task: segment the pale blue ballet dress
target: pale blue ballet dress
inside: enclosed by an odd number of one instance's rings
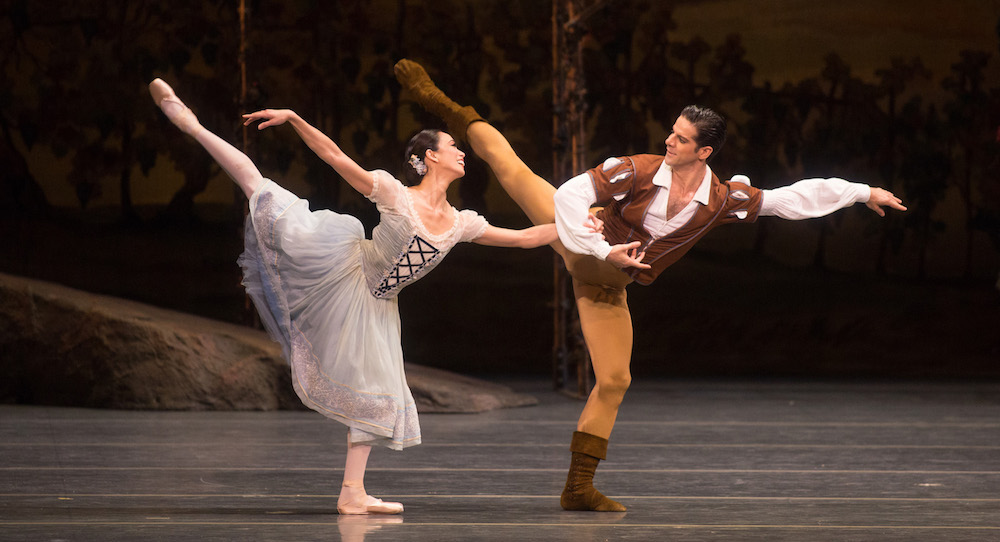
[[[349,441],[400,449],[420,443],[420,432],[415,405],[404,375],[397,298],[398,291],[433,269],[458,242],[471,241],[483,235],[488,225],[484,218],[471,210],[459,211],[453,208],[454,222],[450,231],[435,235],[426,230],[414,208],[411,191],[385,171],[372,171],[374,187],[368,198],[375,203],[381,220],[367,240],[361,222],[352,216],[326,210],[310,211],[307,202],[267,179],[251,197],[245,237],[245,250],[240,259],[244,284],[271,336],[282,345],[284,356],[289,361],[294,389],[306,406],[349,427]]]

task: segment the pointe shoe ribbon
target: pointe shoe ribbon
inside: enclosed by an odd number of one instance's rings
[[[403,504],[396,502],[385,502],[380,499],[367,495],[362,503],[352,502],[337,505],[338,513],[346,515],[369,514],[399,514],[403,512]]]

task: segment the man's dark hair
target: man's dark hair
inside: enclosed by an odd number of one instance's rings
[[[708,159],[713,157],[721,150],[726,138],[726,120],[716,112],[708,108],[690,104],[681,111],[681,116],[694,125],[698,132],[695,142],[700,147],[709,146],[714,150]]]

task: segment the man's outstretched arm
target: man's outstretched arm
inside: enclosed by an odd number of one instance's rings
[[[818,178],[799,181],[789,186],[763,191],[763,198],[760,216],[776,216],[791,220],[799,220],[824,216],[857,203],[863,203],[881,216],[885,216],[884,207],[905,211],[906,207],[902,205],[901,200],[882,188],[874,187],[837,178],[822,179]]]

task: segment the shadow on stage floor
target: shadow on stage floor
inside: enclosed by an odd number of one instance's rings
[[[569,460],[568,445],[582,403],[550,391],[544,380],[504,382],[541,400],[538,406],[472,415],[421,415],[424,444],[401,452],[374,450],[365,484],[372,494],[405,503],[405,514],[392,517],[337,516],[335,509],[346,445],[344,428],[311,412],[163,412],[0,406],[0,472],[0,540],[312,540],[379,541],[550,540],[579,542],[605,540],[881,540],[1000,540],[1000,383],[881,383],[730,381],[651,381],[636,383],[625,400],[608,454],[597,473],[596,486],[630,508],[622,514],[563,512],[557,502]]]

